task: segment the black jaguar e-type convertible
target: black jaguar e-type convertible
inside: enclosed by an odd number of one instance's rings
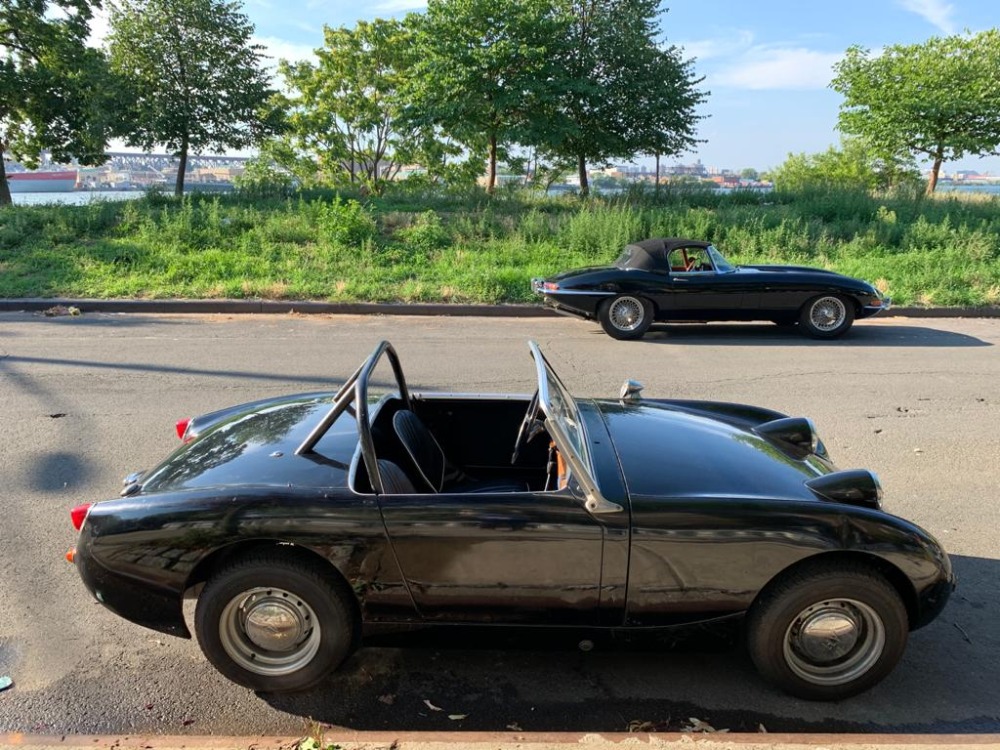
[[[87,588],[106,607],[130,621],[166,633],[190,638],[181,609],[186,592],[197,596],[194,624],[203,653],[225,676],[242,685],[265,691],[301,690],[317,684],[371,633],[443,625],[562,629],[576,639],[633,631],[647,632],[724,620],[742,622],[750,654],[763,676],[797,697],[837,700],[865,690],[889,674],[902,655],[909,633],[939,615],[954,585],[949,558],[923,529],[881,510],[881,487],[868,470],[836,471],[810,421],[750,406],[702,401],[642,400],[639,385],[627,380],[619,400],[573,399],[534,343],[537,389],[532,396],[411,394],[392,346],[383,341],[337,393],[296,395],[237,406],[177,423],[183,444],[156,469],[128,476],[120,498],[74,507],[71,516],[80,538],[70,553]]]
[[[795,325],[814,338],[835,338],[847,332],[855,321],[889,309],[891,302],[869,283],[825,270],[794,266],[734,266],[709,242],[677,238],[654,238],[628,245],[612,266],[579,269],[532,281],[533,291],[544,296],[545,303],[558,311],[588,319],[598,319],[606,333],[617,339],[640,339],[654,322],[744,320],[770,320],[781,325]]]

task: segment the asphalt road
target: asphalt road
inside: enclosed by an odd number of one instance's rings
[[[845,341],[815,342],[770,325],[673,326],[657,330],[640,343],[614,342],[589,323],[567,319],[519,319],[259,316],[180,317],[93,315],[60,319],[0,314],[0,604],[0,675],[12,676],[16,686],[0,694],[0,731],[116,733],[297,734],[312,719],[355,729],[623,731],[632,720],[667,729],[692,716],[734,730],[933,732],[1000,732],[1000,430],[1000,320],[878,320],[861,322]],[[960,587],[940,620],[913,634],[902,664],[885,682],[860,698],[837,704],[811,704],[786,697],[760,683],[743,651],[726,649],[724,640],[659,650],[578,650],[562,642],[500,650],[495,642],[365,648],[319,690],[296,696],[258,695],[226,682],[205,663],[195,643],[163,636],[120,620],[93,602],[62,555],[75,539],[66,510],[78,502],[114,496],[125,473],[156,463],[177,444],[172,425],[178,418],[247,400],[335,385],[349,374],[382,337],[395,342],[412,390],[531,391],[533,374],[524,340],[535,338],[574,393],[613,396],[626,376],[642,381],[650,397],[709,398],[753,403],[813,418],[838,466],[874,468],[884,482],[887,508],[922,524],[942,541],[953,557]]]

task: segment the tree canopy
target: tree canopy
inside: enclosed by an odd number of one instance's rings
[[[846,134],[862,137],[884,157],[892,159],[903,153],[929,158],[933,163],[927,193],[935,190],[942,162],[967,156],[996,153],[1000,138],[1000,32],[992,29],[977,34],[934,37],[920,44],[890,46],[877,56],[859,46],[851,47],[835,68],[836,75],[830,86],[845,97],[840,110],[839,129]]]
[[[408,114],[414,123],[438,128],[476,154],[488,155],[487,191],[494,190],[497,162],[505,148],[513,143],[530,144],[538,140],[542,128],[553,124],[543,119],[556,90],[565,83],[565,71],[560,68],[552,48],[560,39],[560,19],[551,0],[429,0],[424,16],[410,15],[409,22],[417,29],[418,58],[408,82]]]
[[[124,0],[112,8],[109,46],[112,68],[126,83],[128,102],[121,110],[120,131],[128,144],[150,150],[158,143],[181,157],[174,194],[182,195],[188,155],[206,150],[242,149],[256,144],[280,127],[277,113],[268,106],[273,93],[262,65],[262,47],[251,42],[254,27],[239,9],[239,2],[224,0]]]
[[[769,173],[778,190],[797,190],[817,188],[877,190],[895,187],[902,183],[919,184],[919,173],[912,159],[886,160],[860,138],[845,138],[838,149],[831,146],[827,151],[814,154],[789,154],[787,160]]]
[[[548,146],[555,154],[576,159],[582,193],[587,193],[587,162],[604,162],[615,157],[629,158],[636,154],[675,155],[695,144],[695,124],[700,118],[694,111],[707,95],[695,88],[702,80],[694,77],[690,62],[685,62],[676,47],[665,47],[659,39],[659,0],[555,0],[565,19],[562,43],[556,51],[568,84],[561,88],[555,114],[568,125],[548,131]]]
[[[55,161],[77,160],[87,165],[103,162],[109,124],[107,113],[114,108],[106,103],[114,87],[108,83],[105,60],[101,52],[85,47],[89,23],[97,3],[89,0],[3,0],[0,4],[0,206],[11,202],[3,161],[8,155],[30,166],[36,165],[43,150],[48,150]]]
[[[412,31],[400,21],[377,19],[371,22],[360,21],[354,28],[325,28],[325,45],[316,51],[317,62],[282,63],[279,67],[289,91],[287,99],[290,143],[296,152],[313,159],[319,172],[337,182],[361,183],[376,192],[419,152],[424,131],[403,119],[404,100],[400,91],[412,67],[414,38]]]

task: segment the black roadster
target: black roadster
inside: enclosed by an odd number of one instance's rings
[[[726,621],[742,622],[751,658],[766,678],[797,697],[837,700],[867,689],[890,672],[902,655],[909,633],[939,615],[954,585],[949,558],[928,532],[881,510],[881,487],[872,472],[835,470],[810,421],[751,406],[703,401],[642,400],[639,385],[627,380],[619,400],[576,400],[568,392],[534,343],[530,344],[538,379],[534,396],[410,394],[394,349],[383,341],[337,393],[299,395],[244,404],[177,423],[183,444],[157,468],[127,477],[120,498],[75,507],[70,515],[80,535],[70,554],[87,588],[106,608],[131,621],[164,633],[190,638],[181,607],[185,593],[197,596],[194,625],[203,653],[225,676],[242,685],[264,691],[300,690],[316,685],[370,634],[440,625],[555,629],[581,639]]]
[[[598,319],[606,333],[617,339],[640,339],[654,322],[677,321],[770,320],[780,325],[798,325],[802,331],[815,338],[835,338],[847,332],[855,321],[889,309],[891,302],[869,283],[825,270],[794,266],[734,266],[709,242],[678,238],[654,238],[628,245],[612,266],[579,269],[532,281],[533,291],[544,296],[545,303],[558,311],[588,319]]]

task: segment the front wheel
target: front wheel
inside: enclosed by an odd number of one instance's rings
[[[790,695],[810,700],[841,700],[865,691],[883,679],[897,664],[905,648],[909,631],[907,613],[899,594],[883,577],[866,568],[845,563],[822,566],[792,574],[765,593],[755,602],[747,616],[747,643],[752,660],[763,677]]]
[[[815,338],[822,338],[826,339],[839,337],[848,331],[852,326],[855,315],[854,305],[849,299],[836,295],[824,295],[809,300],[802,308],[799,319],[800,328],[809,335]]]
[[[341,663],[353,646],[355,627],[351,609],[339,588],[317,566],[271,553],[247,557],[221,570],[209,580],[198,599],[195,615],[195,628],[199,643],[206,657],[227,678],[245,687],[266,692],[296,691],[313,687]]]
[[[618,295],[602,305],[599,311],[599,319],[604,331],[613,338],[621,340],[637,339],[642,337],[652,324],[653,320],[653,308],[651,303],[644,298],[628,295]]]

